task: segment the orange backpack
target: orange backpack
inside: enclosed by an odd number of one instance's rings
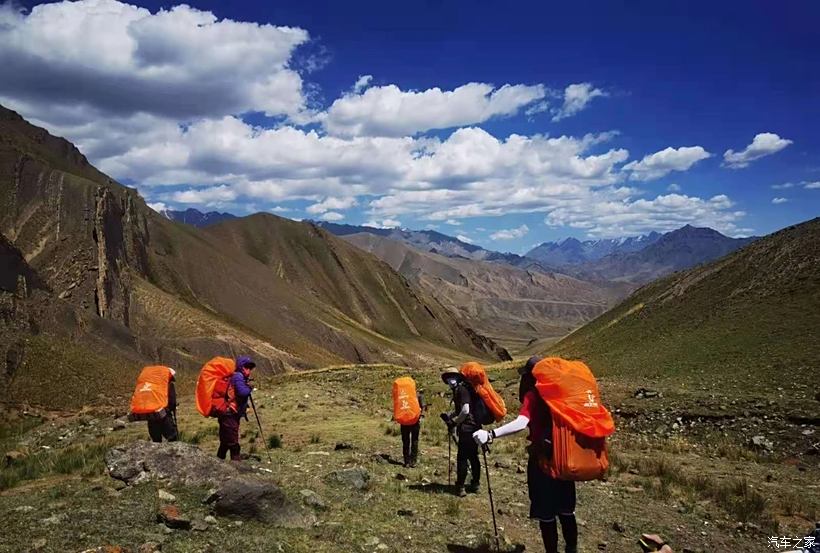
[[[492,418],[497,422],[501,420],[506,416],[507,412],[504,400],[494,389],[487,378],[485,370],[483,366],[476,362],[468,362],[461,366],[460,372],[475,391],[479,398],[483,402]],[[476,420],[480,424],[487,424],[493,421],[484,421]]]
[[[144,367],[138,376],[134,392],[131,399],[130,410],[132,420],[142,420],[148,416],[160,412],[168,407],[168,384],[172,376],[170,367],[158,365]]]
[[[549,357],[538,362],[533,369],[537,390],[540,396],[549,406],[552,417],[552,457],[540,456],[539,463],[542,469],[556,479],[580,481],[599,479],[605,475],[609,465],[605,438],[614,432],[614,422],[608,410],[602,405],[596,380],[588,366],[580,361],[571,361],[556,357]]]
[[[421,413],[421,408],[419,404],[416,389],[416,383],[410,376],[397,378],[394,382],[392,388],[392,393],[394,413],[394,418],[399,424],[407,426],[416,424],[419,420]]]
[[[204,417],[218,417],[230,412],[232,400],[230,386],[230,379],[235,371],[235,361],[224,357],[215,357],[206,363],[202,368],[198,378],[195,395],[198,410]]]

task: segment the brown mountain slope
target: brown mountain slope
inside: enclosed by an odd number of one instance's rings
[[[344,236],[347,240],[359,247],[376,255],[407,278],[416,283],[450,309],[459,313],[464,320],[484,334],[512,349],[519,349],[536,337],[552,336],[557,338],[595,317],[612,305],[623,293],[620,289],[589,283],[562,274],[520,269],[503,264],[449,257],[418,250],[404,243],[367,233]]]
[[[29,124],[13,112],[0,108],[0,230],[49,290],[27,299],[30,309],[52,312],[35,330],[16,329],[17,340],[33,334],[51,350],[57,341],[69,339],[80,357],[99,340],[91,332],[101,324],[117,335],[116,346],[128,360],[162,361],[192,368],[210,355],[249,351],[261,358],[262,365],[275,370],[342,363],[387,361],[418,364],[437,358],[502,357],[506,353],[457,322],[449,312],[378,260],[309,225],[270,216],[255,216],[207,231],[172,222],[149,209],[136,191],[119,185],[93,168],[71,144]],[[10,388],[22,398],[30,391],[27,382],[44,381],[53,369],[49,356],[24,347]],[[81,365],[71,367],[78,375],[88,377]],[[78,402],[92,392],[79,389]]]

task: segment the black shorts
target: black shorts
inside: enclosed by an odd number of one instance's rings
[[[574,513],[576,505],[576,487],[574,481],[558,480],[541,471],[535,458],[531,456],[528,465],[527,479],[530,502],[530,518],[542,521],[548,521],[553,519],[559,514],[569,514]]]

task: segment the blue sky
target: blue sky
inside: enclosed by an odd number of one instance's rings
[[[730,234],[763,234],[818,215],[820,207],[820,77],[820,5],[815,2],[694,2],[682,3],[632,2],[627,9],[610,2],[516,3],[514,8],[490,2],[345,3],[335,2],[190,2],[187,9],[169,3],[137,2],[141,9],[109,0],[86,0],[73,4],[6,4],[0,12],[0,61],[20,78],[0,82],[0,102],[77,144],[103,170],[138,189],[154,206],[227,210],[240,214],[263,209],[291,217],[436,229],[494,249],[521,252],[544,240],[627,235],[691,224],[712,226]]]

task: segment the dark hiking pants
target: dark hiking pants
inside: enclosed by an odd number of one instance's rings
[[[401,425],[401,431],[403,459],[405,465],[412,463],[416,463],[418,458],[418,444],[420,428],[420,423],[418,422],[413,425]]]
[[[225,459],[228,452],[230,452],[231,460],[239,460],[240,456],[239,431],[240,423],[240,416],[235,414],[227,414],[218,418],[219,424],[219,437],[220,443],[217,455],[220,459]]]
[[[178,438],[178,433],[174,418],[171,414],[167,414],[165,417],[159,420],[148,420],[147,423],[149,435],[152,441],[158,443],[162,441],[163,437],[168,441],[176,441]]]
[[[468,467],[472,475],[470,483],[470,487],[478,487],[480,479],[480,471],[481,471],[478,446],[473,438],[471,433],[467,432],[459,432],[458,437],[457,468],[457,473],[456,486],[459,488],[464,486],[467,477]]]

